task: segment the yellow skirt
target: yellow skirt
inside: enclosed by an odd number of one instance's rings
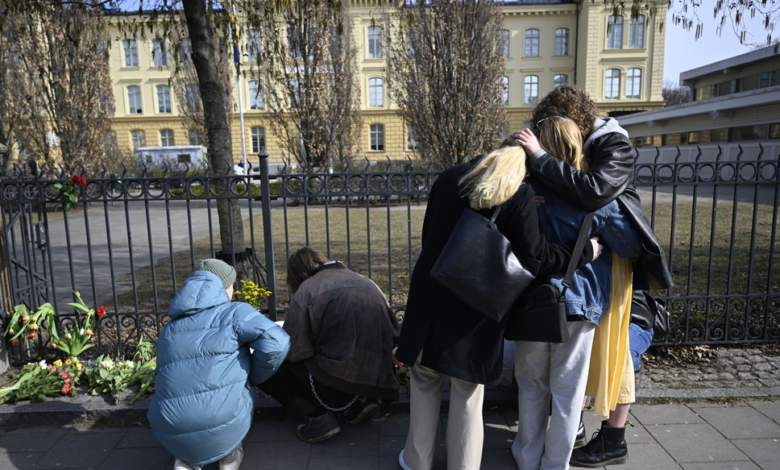
[[[632,261],[621,257],[613,252],[613,264],[611,274],[611,290],[609,307],[599,326],[595,330],[586,395],[595,398],[594,412],[608,419],[610,411],[615,409],[617,404],[631,403],[635,400],[634,374],[628,341],[628,331],[630,320],[630,310],[632,295]]]

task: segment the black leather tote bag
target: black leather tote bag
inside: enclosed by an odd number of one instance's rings
[[[524,290],[534,279],[534,275],[524,267],[512,250],[511,242],[496,228],[495,221],[502,207],[498,206],[489,220],[472,209],[465,208],[430,274],[453,295],[483,315],[496,322],[501,322],[513,304]]]
[[[668,335],[670,330],[670,315],[668,310],[663,302],[654,298],[648,291],[633,291],[631,307],[631,323],[636,324],[645,330],[654,329],[654,337],[664,337]]]
[[[563,343],[568,341],[570,336],[567,321],[567,314],[565,306],[565,292],[570,287],[579,259],[581,258],[595,212],[586,215],[581,228],[563,282],[564,289],[561,293],[556,286],[550,283],[539,283],[529,287],[512,307],[504,336],[506,340],[557,343]]]

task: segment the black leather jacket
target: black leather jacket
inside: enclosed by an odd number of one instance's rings
[[[628,138],[618,132],[611,132],[595,139],[589,147],[585,156],[591,168],[588,173],[577,171],[563,161],[545,153],[529,158],[529,166],[532,174],[540,182],[557,193],[563,199],[574,206],[589,211],[594,211],[608,204],[616,198],[622,210],[626,212],[633,221],[642,239],[643,249],[640,257],[635,264],[633,283],[634,290],[652,290],[665,289],[673,285],[672,278],[664,251],[652,229],[639,197],[632,183],[634,172],[634,150]]]

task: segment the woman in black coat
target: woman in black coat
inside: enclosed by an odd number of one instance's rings
[[[502,363],[503,334],[508,316],[499,324],[462,303],[429,275],[464,209],[470,207],[489,219],[495,206],[504,204],[496,222],[499,231],[511,241],[514,251],[525,267],[538,276],[565,271],[575,245],[564,246],[548,244],[539,229],[533,189],[522,182],[525,175],[525,154],[522,148],[514,146],[500,149],[444,171],[432,187],[424,220],[422,235],[422,251],[413,271],[408,301],[396,357],[399,361],[412,365],[411,379],[410,429],[404,451],[399,455],[399,463],[403,469],[429,470],[433,463],[433,448],[445,375],[451,377],[450,408],[447,436],[448,468],[479,469],[483,441],[482,410],[484,384],[499,381]],[[585,265],[598,255],[599,246],[594,238],[586,247],[578,265]]]

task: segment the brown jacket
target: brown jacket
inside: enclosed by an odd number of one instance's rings
[[[302,284],[292,300],[285,317],[284,328],[290,336],[291,346],[287,361],[292,362],[306,361],[307,368],[316,379],[326,385],[345,392],[385,400],[397,400],[399,383],[396,375],[392,357],[392,352],[400,332],[400,326],[384,295],[372,281],[347,269],[343,264],[337,262],[324,266]]]

